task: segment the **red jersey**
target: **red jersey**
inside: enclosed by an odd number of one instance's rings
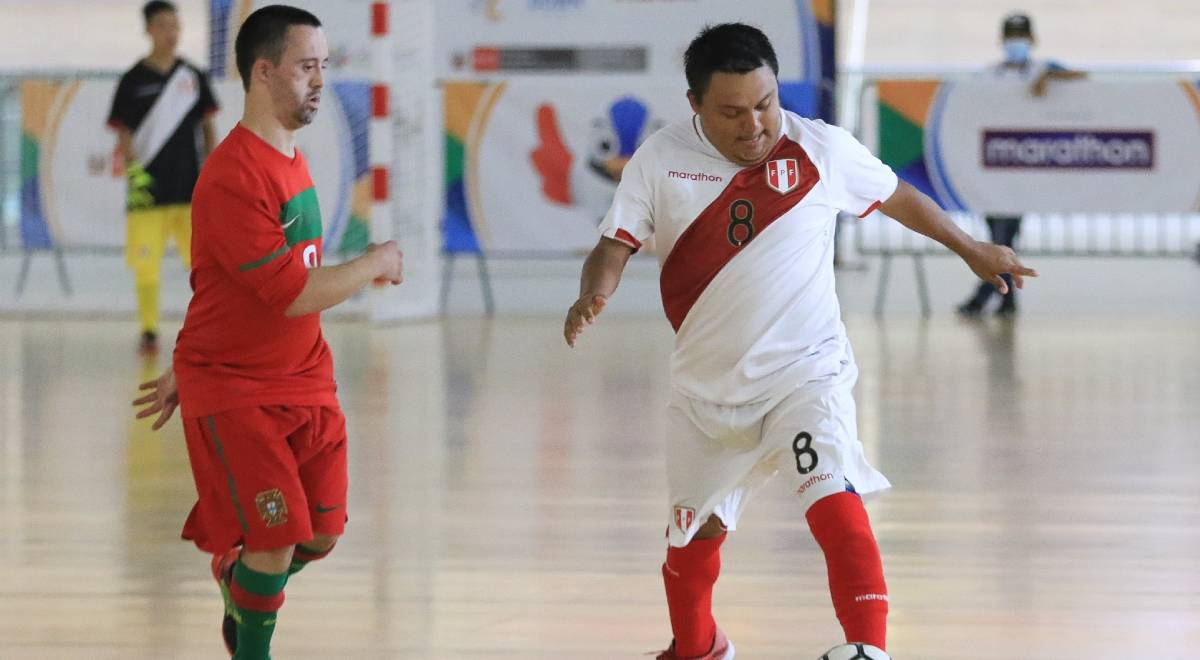
[[[321,331],[319,313],[288,319],[283,313],[305,288],[309,269],[320,266],[322,250],[322,222],[316,194],[306,163],[299,149],[291,159],[239,124],[209,156],[198,179],[192,200],[192,296],[174,354],[174,366],[183,416],[192,418],[237,408],[272,405],[336,405],[332,358]]]

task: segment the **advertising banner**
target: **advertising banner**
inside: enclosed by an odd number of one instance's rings
[[[1077,81],[1052,84],[1044,98],[1030,95],[1027,84],[1015,81],[974,80],[957,82],[905,80],[878,82],[878,153],[900,176],[933,197],[945,208],[984,214],[1065,213],[1184,213],[1200,211],[1200,87],[1193,81]]]

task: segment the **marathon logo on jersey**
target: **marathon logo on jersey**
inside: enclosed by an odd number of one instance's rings
[[[1155,134],[1151,131],[1072,130],[1002,130],[984,129],[981,142],[981,160],[985,168],[1016,169],[1095,169],[1118,170],[1149,170],[1154,168]]]
[[[766,164],[766,181],[770,188],[781,194],[785,194],[796,188],[800,181],[798,160],[794,159],[780,159],[771,161]]]
[[[682,532],[686,533],[694,522],[696,513],[693,508],[678,506],[674,506],[674,521],[677,528]]]
[[[833,478],[833,473],[824,473],[822,474],[816,475],[810,478],[799,487],[797,491],[797,495],[802,495],[810,488],[815,485],[824,481],[827,481]]]
[[[277,488],[258,493],[255,497],[256,507],[265,524],[268,528],[287,523],[287,507],[281,490]]]
[[[668,178],[704,182],[723,182],[725,178],[701,172],[688,172],[672,170],[667,171]]]

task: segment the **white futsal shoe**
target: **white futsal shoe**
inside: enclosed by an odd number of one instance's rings
[[[700,656],[680,656],[675,653],[675,644],[673,640],[669,648],[656,656],[656,660],[733,660],[735,656],[735,648],[722,631],[717,627],[711,649],[708,653]]]

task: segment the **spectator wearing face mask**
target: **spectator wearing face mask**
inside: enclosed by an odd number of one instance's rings
[[[1029,92],[1036,97],[1043,97],[1050,81],[1080,79],[1086,74],[1071,70],[1056,62],[1035,60],[1031,53],[1036,43],[1031,20],[1027,14],[1013,13],[1003,19],[1001,31],[1004,60],[986,70],[987,74],[997,80],[1020,80],[1030,83]],[[993,244],[1012,247],[1019,232],[1021,220],[1019,215],[989,215],[985,216]],[[981,282],[971,297],[957,308],[959,313],[966,317],[979,317],[997,289],[989,282]],[[1006,275],[1008,290],[995,314],[1004,317],[1011,317],[1017,312],[1016,289]]]

